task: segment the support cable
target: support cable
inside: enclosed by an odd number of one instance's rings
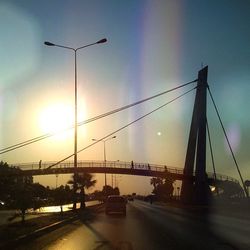
[[[115,109],[106,113],[100,115],[89,119],[78,123],[77,125],[80,126],[97,120],[113,114],[117,113],[121,111],[137,105],[155,98],[160,96],[178,89],[186,86],[192,83],[197,82],[197,79],[194,80],[178,86],[169,90],[165,91],[155,95],[136,102],[127,105],[120,108]],[[22,147],[26,146],[44,139],[46,139],[64,131],[74,128],[73,126],[72,126],[65,129],[55,133],[48,133],[41,136],[36,137],[32,139],[27,140],[23,142],[1,149],[0,150],[0,154],[3,154]]]
[[[197,82],[197,79],[196,79],[192,81],[181,85],[173,88],[169,90],[165,91],[150,97],[144,99],[127,105],[120,108],[118,108],[114,110],[103,114],[94,118],[90,119],[91,121],[94,120],[102,118],[110,115],[121,111],[137,105],[150,100],[165,94],[169,93],[178,89],[186,86],[192,83]],[[79,124],[81,125],[86,124],[83,122]]]
[[[162,105],[151,111],[131,122],[118,129],[107,135],[94,142],[87,146],[83,148],[76,152],[79,153],[91,147],[109,137],[126,128],[149,115],[164,107],[180,98],[189,93],[198,87],[195,87],[180,95],[168,102]],[[61,163],[66,160],[67,160],[73,156],[75,155],[73,153],[65,158],[49,166],[47,169],[49,169]]]
[[[213,104],[221,126],[225,137],[230,150],[232,156],[239,175],[243,186],[244,191],[246,195],[246,197],[249,197],[249,195],[242,176],[237,162],[233,151],[227,135],[225,128],[223,124],[217,107],[215,103],[214,99],[210,90],[209,85],[208,88],[209,94],[211,98]]]
[[[36,137],[32,139],[30,139],[20,143],[7,147],[0,150],[0,155],[14,150],[31,144],[42,140],[50,137],[55,135],[55,133],[53,134],[48,134],[50,133],[46,134],[45,134],[41,136]]]
[[[206,121],[207,130],[208,134],[209,144],[211,157],[213,169],[215,182],[217,179],[215,167],[214,158],[212,146],[210,132],[208,124],[208,121]]]
[[[217,182],[216,169],[215,170],[214,156],[212,146],[210,132],[208,122],[206,118],[206,124],[208,136],[209,142],[210,151],[212,163],[214,175],[215,184]],[[218,196],[219,192],[218,194],[218,188],[216,188],[217,194]]]

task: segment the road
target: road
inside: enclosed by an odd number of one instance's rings
[[[127,209],[127,216],[117,215],[107,215],[104,213],[99,213],[83,221],[79,220],[58,229],[52,232],[30,241],[23,246],[16,248],[21,250],[25,249],[34,250],[32,249],[65,250],[136,250],[181,249],[207,249],[211,250],[216,249],[250,249],[250,221],[243,218],[235,218],[218,214],[206,215],[203,213],[182,211],[182,209],[146,203],[141,201],[128,202]]]

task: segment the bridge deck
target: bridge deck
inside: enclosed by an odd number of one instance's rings
[[[164,177],[168,176],[173,178],[175,180],[182,180],[192,178],[195,176],[188,176],[183,174],[183,169],[179,168],[170,167],[165,165],[159,165],[144,163],[121,162],[119,161],[106,161],[106,163],[103,161],[79,161],[77,165],[77,172],[81,173],[85,172],[92,173],[122,174],[129,175],[160,177]],[[18,175],[29,176],[45,175],[58,174],[67,174],[74,173],[74,166],[73,162],[68,161],[55,165],[55,162],[45,162],[40,165],[36,163],[14,164],[13,166],[20,168],[23,171],[18,171]],[[238,183],[238,180],[228,176],[219,174],[216,174],[217,179],[222,181],[227,180],[233,182]],[[215,179],[213,173],[207,173],[210,181]]]

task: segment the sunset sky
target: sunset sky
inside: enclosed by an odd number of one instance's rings
[[[195,79],[202,66],[208,65],[208,82],[221,115],[244,179],[250,179],[250,117],[249,113],[250,101],[250,27],[250,1],[220,0],[203,1],[197,0],[159,0],[155,1],[139,0],[91,0],[52,0],[35,1],[29,0],[0,0],[0,145],[1,149],[26,140],[73,125],[74,117],[74,51],[44,45],[44,41],[77,48],[106,37],[109,42],[78,50],[78,88],[79,122],[167,90]],[[116,138],[107,142],[107,160],[151,163],[183,168],[194,99],[194,91],[186,96],[116,134]],[[182,89],[105,118],[80,127],[78,137],[78,149],[83,148],[91,143],[93,138],[99,139],[174,98],[195,86],[191,85]],[[15,163],[56,161],[73,154],[73,129],[17,150],[1,155],[0,159],[11,164]],[[208,120],[214,148],[217,172],[239,179],[210,99],[208,97]],[[124,193],[133,191],[144,194],[151,191],[148,178],[119,176],[119,186]],[[99,143],[79,154],[79,160],[103,160],[103,143]],[[45,185],[55,186],[55,176],[35,179]],[[208,153],[207,162],[207,170],[212,172],[211,159]],[[97,175],[98,180],[97,189],[103,185],[103,176]],[[63,184],[68,177],[58,176],[58,183]]]

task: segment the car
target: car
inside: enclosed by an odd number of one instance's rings
[[[121,213],[125,215],[126,215],[126,200],[123,196],[117,195],[112,195],[107,197],[106,203],[105,212],[107,215],[111,213]]]

